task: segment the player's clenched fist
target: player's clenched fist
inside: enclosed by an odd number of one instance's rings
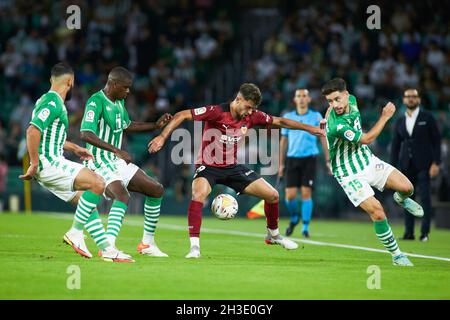
[[[382,111],[382,116],[389,118],[387,119],[391,118],[394,114],[396,109],[395,105],[391,102],[388,102],[385,106]]]
[[[31,164],[26,173],[27,174],[21,175],[19,177],[20,179],[25,180],[31,180],[35,174],[36,174],[38,169],[38,165],[35,165]]]
[[[132,162],[132,157],[126,151],[119,149],[118,148],[115,152],[115,154],[118,158],[122,159],[128,164]]]
[[[155,153],[159,151],[163,146],[165,142],[165,139],[161,136],[159,135],[149,142],[148,147],[149,154],[150,153]]]

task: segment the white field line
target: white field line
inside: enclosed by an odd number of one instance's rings
[[[358,246],[342,244],[327,242],[316,241],[290,237],[291,240],[298,242],[314,245],[334,247],[381,253],[390,254],[388,251],[379,249]],[[207,228],[202,228],[200,232],[204,233],[234,235],[247,237],[264,238],[267,234],[262,234],[238,231],[230,230],[213,229]],[[158,228],[180,231],[187,232],[187,226],[184,226],[172,224],[158,223]],[[409,253],[404,252],[407,256],[419,258],[430,259],[450,262],[450,258],[441,257],[424,255]],[[73,219],[73,215],[55,214],[50,215],[55,218],[66,219]],[[130,220],[125,222],[124,224],[142,227],[144,223],[136,221]]]

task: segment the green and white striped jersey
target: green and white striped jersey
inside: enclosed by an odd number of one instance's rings
[[[349,113],[338,115],[332,109],[327,119],[326,129],[327,139],[329,149],[333,175],[338,178],[356,174],[364,170],[369,164],[372,153],[368,146],[359,144],[362,134],[360,113],[357,104],[356,99],[353,95],[349,95]]]
[[[125,108],[124,100],[117,100],[113,103],[104,93],[102,89],[91,96],[87,102],[81,126],[81,131],[91,131],[101,139],[106,142],[120,149],[122,144],[123,130],[127,128],[131,122],[128,113]],[[92,153],[94,158],[93,163],[98,169],[103,166],[107,166],[118,159],[116,155],[109,151],[97,147],[87,143],[86,148]]]
[[[56,159],[63,156],[63,147],[67,137],[68,121],[68,117],[67,110],[61,97],[56,91],[49,91],[41,96],[36,102],[35,107],[32,113],[32,120],[29,122],[41,131],[41,138],[39,148],[39,170],[42,170],[43,166],[42,160],[46,159],[50,164]]]

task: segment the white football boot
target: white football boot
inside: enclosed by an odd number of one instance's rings
[[[408,259],[406,255],[402,253],[402,254],[399,255],[395,257],[393,257],[393,265],[398,266],[414,266],[414,264]]]
[[[150,244],[145,244],[141,241],[138,246],[137,249],[139,253],[146,255],[157,257],[168,257],[168,255],[160,250],[157,246],[156,243]]]
[[[105,249],[100,251],[99,250],[99,255],[104,261],[111,262],[120,262],[131,263],[135,262],[130,255],[127,254],[123,252],[112,246],[110,246]]]
[[[200,258],[200,247],[198,246],[191,246],[190,251],[185,257],[189,259],[190,258]]]
[[[298,244],[295,242],[287,238],[283,238],[280,234],[273,236],[268,230],[268,233],[265,239],[265,243],[271,245],[275,245],[273,244],[279,245],[288,250],[294,250],[298,248]]]
[[[77,253],[86,258],[92,258],[92,254],[89,251],[85,243],[84,239],[84,235],[82,231],[79,231],[75,229],[70,229],[63,237],[63,242],[71,246]]]
[[[407,211],[414,216],[419,218],[423,217],[424,213],[422,206],[410,198],[407,198],[403,200],[402,201],[402,197],[397,193],[399,192],[395,192],[393,196],[395,202],[401,206]]]

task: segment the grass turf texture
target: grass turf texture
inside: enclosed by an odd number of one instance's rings
[[[162,216],[156,237],[159,247],[171,257],[155,258],[136,254],[136,247],[141,238],[143,217],[127,216],[117,243],[118,247],[133,256],[137,263],[132,264],[103,262],[98,256],[94,242],[89,237],[87,244],[95,258],[87,260],[74,253],[70,247],[62,243],[62,235],[70,228],[72,215],[51,214],[0,214],[0,299],[212,299],[216,300],[237,299],[450,299],[450,262],[411,257],[415,268],[393,267],[389,254],[300,243],[299,250],[287,251],[278,246],[264,245],[265,221],[240,219],[222,221],[212,218],[204,218],[202,228],[213,232],[203,232],[201,236],[202,257],[197,260],[184,258],[189,246],[185,217]],[[311,232],[314,240],[382,249],[370,222],[313,221]],[[398,242],[404,252],[450,258],[450,231],[432,230],[430,242],[424,243],[418,241]],[[81,290],[70,290],[66,288],[67,268],[72,265],[80,266],[81,273]],[[369,290],[367,286],[368,275],[367,267],[375,264],[381,269],[381,289]],[[217,229],[261,234],[261,237],[221,234]],[[394,233],[398,238],[403,232],[403,226],[393,224]],[[288,221],[282,219],[280,226],[283,233]],[[297,228],[293,236],[298,237],[301,228]]]

